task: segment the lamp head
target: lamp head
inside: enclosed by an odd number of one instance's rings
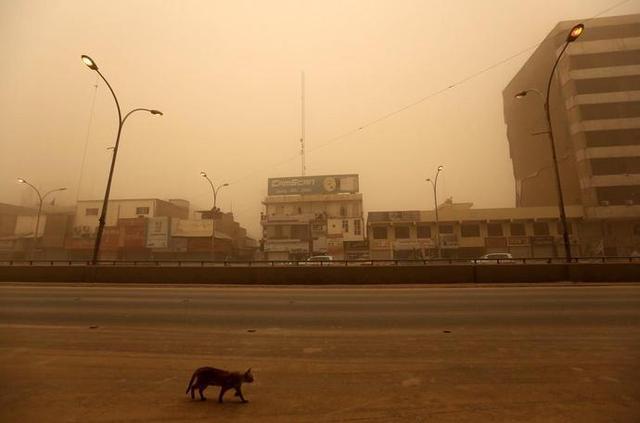
[[[200,174],[200,176],[206,178],[207,176],[207,174],[203,171],[201,171]]]
[[[154,115],[158,115],[162,116],[164,114],[161,111],[157,110],[150,110],[150,113]]]
[[[26,180],[22,178],[17,178],[17,181],[20,183],[26,183]]]
[[[225,183],[221,186],[225,187],[229,186],[229,183]]]
[[[86,55],[82,55],[81,58],[81,59],[86,66],[95,71],[99,70],[98,69],[98,67],[96,64],[90,57]]]
[[[58,191],[64,191],[68,189],[65,187],[61,187],[63,188],[59,188]]]
[[[520,99],[525,97],[528,93],[529,92],[525,90],[525,91],[518,92],[514,97],[517,99]]]
[[[441,164],[439,167],[438,165],[437,171],[439,172],[443,170],[443,166]]]
[[[574,41],[581,36],[584,31],[584,25],[581,23],[574,26],[569,33],[567,37],[566,42],[569,43]]]

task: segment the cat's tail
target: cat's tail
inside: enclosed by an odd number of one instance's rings
[[[185,393],[188,394],[196,377],[197,373],[197,369],[193,374],[190,380],[187,388]]]

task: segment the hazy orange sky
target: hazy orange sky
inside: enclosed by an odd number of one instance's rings
[[[533,50],[389,118],[359,130],[364,125],[446,87],[540,42],[560,20],[588,18],[620,2],[616,0],[576,0],[272,1],[33,1],[1,0],[0,13],[0,203],[34,202],[28,188],[15,182],[21,176],[43,190],[64,186],[69,190],[56,196],[58,203],[71,204],[78,199],[102,199],[117,127],[116,107],[106,86],[99,81],[94,109],[91,113],[97,75],[80,62],[81,53],[94,58],[116,91],[124,112],[136,107],[156,108],[166,113],[162,118],[140,113],[131,117],[123,131],[111,198],[151,197],[188,199],[196,209],[211,207],[211,188],[198,174],[204,169],[216,183],[231,182],[220,194],[218,205],[227,212],[232,206],[238,220],[256,237],[259,233],[259,213],[269,177],[300,175],[300,71],[306,74],[307,174],[359,173],[366,211],[433,208],[432,188],[425,181],[440,163],[446,166],[439,183],[439,197],[472,202],[478,207],[514,206],[514,185],[502,112],[501,91]],[[640,1],[629,1],[602,16],[640,13]]]

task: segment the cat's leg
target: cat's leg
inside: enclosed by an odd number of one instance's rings
[[[247,403],[249,401],[244,398],[240,387],[236,388],[235,387],[236,392],[235,396],[239,396],[241,400],[243,403]]]
[[[218,399],[219,403],[222,403],[223,401],[223,397],[225,393],[228,389],[229,388],[223,387],[222,386],[219,394],[219,398]]]
[[[193,385],[190,389],[190,392],[192,400],[196,399],[195,398],[195,391],[196,387],[194,386]]]
[[[206,400],[206,398],[203,393],[206,388],[206,385],[199,385],[198,388],[199,393],[201,402]]]

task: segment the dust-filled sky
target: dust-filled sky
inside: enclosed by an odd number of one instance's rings
[[[140,113],[131,116],[123,131],[110,198],[185,198],[197,209],[211,207],[211,189],[198,173],[204,169],[216,183],[231,183],[219,193],[218,205],[225,211],[231,210],[254,237],[259,235],[259,216],[269,177],[300,175],[301,71],[306,75],[306,107],[307,175],[358,173],[366,210],[432,209],[432,191],[425,181],[441,163],[446,167],[439,180],[439,197],[474,202],[476,207],[514,206],[514,186],[502,112],[501,91],[534,49],[456,86],[445,89],[540,42],[560,20],[589,18],[621,2],[617,0],[398,0],[248,1],[0,0],[0,202],[33,204],[34,198],[27,186],[15,182],[20,176],[44,190],[65,186],[69,190],[56,194],[57,204],[72,204],[78,199],[102,199],[118,124],[115,104],[106,86],[80,60],[81,53],[91,55],[116,91],[124,113],[139,106],[163,110],[163,118]],[[630,0],[608,11],[602,16],[640,13],[640,2]],[[403,108],[445,88],[443,92],[400,112]]]

